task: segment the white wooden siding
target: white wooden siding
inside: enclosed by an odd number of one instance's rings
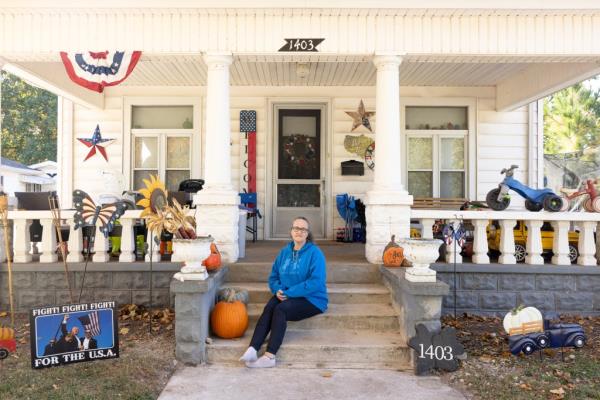
[[[240,152],[239,111],[245,109],[257,111],[257,186],[259,207],[264,215],[271,212],[265,209],[267,185],[267,156],[267,141],[272,140],[272,136],[267,107],[270,98],[287,95],[301,101],[302,97],[329,98],[331,118],[327,134],[332,136],[326,140],[331,146],[326,168],[331,168],[331,197],[326,204],[333,229],[344,226],[344,221],[339,217],[335,203],[335,194],[347,193],[363,199],[373,180],[373,172],[365,166],[365,176],[342,176],[340,162],[353,159],[365,162],[362,158],[347,152],[343,145],[346,135],[376,137],[362,126],[351,133],[352,120],[344,111],[355,111],[361,99],[368,111],[375,111],[375,91],[373,87],[340,88],[324,87],[309,87],[279,88],[275,87],[245,88],[231,88],[232,186],[239,191],[239,160]],[[489,88],[436,88],[402,87],[400,96],[428,98],[471,98],[476,101],[477,127],[477,154],[476,191],[478,200],[485,200],[485,194],[501,180],[500,170],[514,163],[520,166],[515,176],[527,184],[528,146],[528,107],[523,107],[511,112],[495,112],[494,90]],[[200,87],[172,88],[150,87],[136,88],[122,88],[110,91],[106,99],[107,108],[103,111],[89,110],[76,105],[74,111],[74,127],[73,142],[74,154],[73,187],[88,191],[92,194],[99,194],[103,185],[100,171],[110,169],[118,170],[127,169],[122,164],[123,132],[123,96],[204,96],[204,89]],[[96,125],[100,124],[103,138],[116,138],[117,142],[107,147],[109,162],[107,162],[99,154],[84,162],[88,149],[75,139],[79,137],[90,137]],[[263,238],[264,220],[259,220],[259,238]],[[513,205],[523,204],[518,196],[513,196]],[[203,117],[201,129],[202,140],[204,141],[205,130]],[[376,116],[370,120],[375,132],[377,120]]]

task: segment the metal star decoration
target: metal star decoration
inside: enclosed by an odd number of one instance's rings
[[[87,155],[84,161],[86,161],[94,155],[96,154],[96,148],[106,161],[108,161],[107,154],[105,148],[106,147],[111,144],[116,140],[114,139],[103,139],[100,132],[99,125],[97,125],[93,134],[91,138],[77,138],[80,142],[87,146],[90,150]]]
[[[372,132],[372,129],[369,120],[369,118],[375,115],[375,112],[366,112],[364,106],[363,100],[361,98],[357,111],[351,112],[346,111],[346,114],[353,118],[353,125],[351,131],[354,131],[357,127],[361,126],[365,126],[368,130]]]

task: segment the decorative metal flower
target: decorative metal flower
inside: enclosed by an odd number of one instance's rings
[[[146,187],[138,190],[145,197],[136,203],[144,208],[140,216],[143,218],[151,214],[156,214],[158,210],[162,210],[166,206],[168,206],[168,193],[163,182],[159,180],[157,176],[153,175],[150,175],[150,180],[142,179]]]

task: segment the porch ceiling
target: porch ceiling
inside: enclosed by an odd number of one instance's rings
[[[236,86],[375,86],[376,70],[369,56],[338,56],[316,55],[314,56],[236,56],[231,67],[231,85]],[[413,55],[405,56],[400,68],[400,82],[402,86],[494,86],[530,66],[561,62],[568,63],[582,63],[591,61],[591,57],[573,57],[556,59],[556,57],[447,57]],[[138,66],[124,84],[130,86],[152,86],[156,85],[177,86],[202,86],[206,84],[206,67],[200,56],[149,56],[143,56]],[[302,63],[308,64],[308,73],[306,77],[297,76],[297,66]]]

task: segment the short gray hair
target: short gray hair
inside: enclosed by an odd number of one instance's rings
[[[300,220],[302,220],[306,222],[308,226],[308,231],[307,242],[312,242],[313,240],[313,236],[310,227],[310,223],[308,219],[306,217],[302,216],[298,216],[293,219],[293,221]]]

